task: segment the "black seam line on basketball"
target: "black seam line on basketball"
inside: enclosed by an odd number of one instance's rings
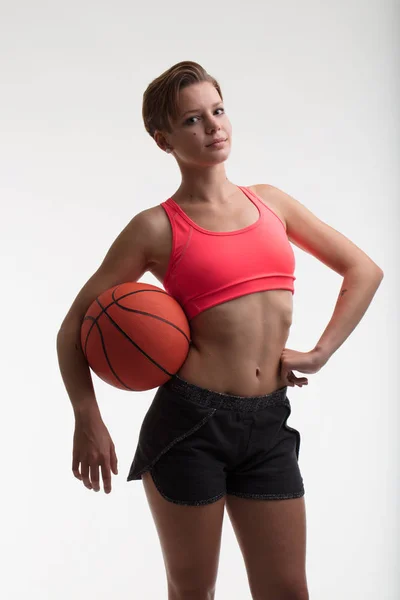
[[[100,334],[101,341],[103,349],[104,355],[108,364],[110,369],[116,378],[126,389],[131,391],[135,391],[122,381],[121,379],[114,370],[109,359],[107,354],[103,336],[101,329],[98,323],[96,322],[95,324],[97,327]],[[88,317],[89,320],[92,317]]]
[[[96,319],[94,317],[90,316],[85,316],[83,320],[83,322],[87,320],[90,321],[92,321],[92,325],[90,327],[85,339],[85,342],[83,350],[86,360],[88,360],[87,353],[87,346],[90,335],[91,332],[96,323]]]
[[[136,310],[137,309],[129,309],[118,304],[118,301],[130,295],[145,291],[166,294],[163,290],[158,290],[146,289],[128,293],[121,297],[122,298],[115,299],[115,293],[120,286],[118,286],[113,290],[112,297],[115,300],[105,307],[103,307],[97,297],[96,300],[102,311],[95,317],[85,317],[84,320],[91,320],[92,322],[86,337],[84,351],[87,359],[87,353],[86,348],[91,331],[102,314],[105,313],[114,326],[143,354],[156,366],[171,377],[173,374],[160,365],[132,340],[118,325],[106,311],[111,305],[116,304],[120,308],[139,314],[142,314],[156,318],[172,326],[183,334],[189,344],[190,341],[184,332],[179,328],[169,321],[148,313]],[[129,387],[121,381],[122,385]],[[114,372],[110,364],[110,369]],[[103,349],[105,348],[103,344]]]
[[[102,310],[100,314],[105,314],[113,325],[125,336],[128,341],[129,341],[156,366],[169,376],[172,377],[173,374],[166,370],[163,366],[158,363],[149,355],[137,344],[130,337],[114,320],[108,313],[107,310],[114,302],[107,307],[103,307],[100,302],[98,298],[96,300]],[[96,323],[99,316],[99,314],[96,318]]]
[[[118,307],[128,311],[143,315],[152,317],[157,319],[168,324],[178,330],[186,339],[189,344],[191,343],[186,334],[178,327],[173,323],[156,315],[135,309],[129,309],[118,304],[118,300],[120,300],[134,293],[138,293],[140,291],[147,291],[165,294],[167,293],[163,291],[153,290],[148,290],[140,290],[137,292],[131,292],[112,302],[107,306],[103,309],[100,303],[101,302],[97,302],[102,309],[96,318],[91,317],[92,323],[87,334],[86,341],[87,341],[95,322],[98,320],[103,313],[105,311],[114,304],[117,304]],[[118,285],[113,292],[112,296],[114,297],[114,292],[116,292],[119,287]],[[86,359],[87,359],[87,355],[84,349]],[[83,321],[87,319],[84,317]],[[86,349],[86,343],[85,346]]]
[[[181,333],[185,338],[190,345],[190,341],[184,331],[178,327],[172,322],[168,320],[148,312],[138,310],[122,306],[118,302],[123,299],[130,295],[145,291],[152,291],[158,293],[167,294],[163,291],[153,290],[140,290],[136,292],[131,292],[124,295],[117,299],[115,298],[115,294],[120,286],[117,286],[112,293],[113,300],[110,304],[103,308],[97,297],[96,300],[97,302],[102,309],[98,316],[97,315],[96,320],[100,318],[101,314],[107,310],[111,305],[116,304],[120,308],[126,311],[151,317],[161,321],[171,326]],[[111,318],[107,312],[107,316],[111,319]],[[88,336],[90,333],[89,329]]]
[[[124,332],[106,311],[107,310],[102,310],[102,314],[104,313],[115,327],[143,354],[156,366],[169,376],[172,378],[173,374],[166,370],[163,366],[158,363],[141,348]],[[83,319],[86,320],[93,320],[92,324],[86,338],[85,344],[85,348],[88,341],[89,336],[92,328],[96,325],[101,333],[101,330],[97,322],[97,318],[88,316]],[[103,343],[103,348],[108,362],[113,373],[114,372],[108,359],[105,351],[105,347]],[[121,380],[121,383],[127,387],[127,389],[132,389],[125,385]]]
[[[135,292],[131,292],[124,295],[117,299],[115,299],[115,294],[118,288],[113,291],[112,296],[116,305],[124,310],[138,314],[149,316],[156,319],[161,321],[170,325],[180,332],[186,339],[189,342],[188,338],[184,331],[177,326],[172,322],[168,320],[148,312],[130,308],[129,307],[121,306],[118,302],[127,297],[131,295],[143,292],[152,292],[166,294],[166,292],[154,290],[140,290]]]
[[[128,296],[132,294],[138,293],[142,291],[154,292],[158,293],[167,294],[163,291],[153,290],[140,290],[136,292],[131,292],[112,302],[103,309],[95,319],[99,319],[102,313],[114,304],[123,309],[136,314],[140,314],[154,318],[163,322],[171,326],[181,333],[186,339],[190,345],[190,341],[184,331],[178,327],[172,322],[156,315],[135,309],[128,308],[120,305],[118,301],[123,299]],[[114,291],[112,295],[114,299],[114,292],[118,290],[119,285]],[[87,335],[89,335],[91,330],[90,328]],[[101,308],[100,301],[98,303]]]

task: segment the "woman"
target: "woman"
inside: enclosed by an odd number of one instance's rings
[[[243,554],[253,599],[308,598],[305,564],[306,526],[303,480],[298,465],[300,433],[286,424],[291,411],[286,387],[307,385],[308,378],[295,376],[294,370],[304,374],[317,373],[355,328],[368,307],[382,279],[383,271],[351,241],[316,217],[300,203],[272,185],[237,186],[228,180],[224,165],[231,148],[232,130],[218,82],[197,63],[184,61],[167,70],[149,85],[143,97],[144,126],[159,148],[175,158],[183,176],[180,187],[170,199],[136,215],[116,239],[97,271],[80,291],[63,322],[57,339],[60,368],[76,417],[73,454],[73,474],[89,488],[99,491],[99,466],[102,472],[105,493],[111,492],[111,472],[117,474],[117,459],[113,442],[98,410],[90,374],[79,344],[80,323],[89,305],[103,290],[125,281],[137,280],[149,270],[181,304],[190,320],[192,342],[187,359],[176,375],[158,389],[143,422],[128,480],[142,479],[163,552],[170,600],[214,598],[224,511],[226,507]],[[292,320],[294,257],[290,241],[343,276],[343,283],[332,319],[314,348],[306,353],[285,348]]]

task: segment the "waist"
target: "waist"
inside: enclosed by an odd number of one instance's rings
[[[177,374],[185,380],[206,388],[237,395],[261,395],[282,387],[287,382],[282,380],[280,372],[280,357],[289,335],[292,318],[292,295],[290,291],[275,290],[255,294],[245,295],[207,310],[193,320],[190,326],[192,343],[186,359]]]
[[[173,393],[178,394],[188,402],[205,407],[234,410],[253,411],[261,410],[266,407],[281,404],[290,404],[286,395],[287,389],[286,385],[267,394],[248,396],[242,396],[231,394],[226,394],[205,388],[192,383],[185,380],[178,375],[174,375],[171,379],[166,382],[162,387]]]
[[[272,392],[287,384],[280,372],[280,359],[281,351],[280,347],[269,356],[265,354],[260,361],[251,356],[222,352],[203,352],[192,346],[184,363],[178,371],[176,375],[189,383],[220,393],[239,396],[261,396]]]

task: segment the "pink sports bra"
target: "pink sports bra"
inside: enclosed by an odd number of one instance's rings
[[[182,307],[189,321],[204,310],[244,295],[267,290],[278,289],[290,290],[294,294],[294,282],[295,258],[282,221],[252,190],[243,186],[237,186],[258,208],[259,218],[256,222],[240,230],[224,232],[215,232],[204,229],[192,221],[175,201],[171,198],[161,203],[169,218],[172,230],[172,250],[163,284],[166,291],[175,298]]]

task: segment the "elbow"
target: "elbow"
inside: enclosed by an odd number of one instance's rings
[[[384,276],[383,270],[375,263],[371,264],[371,260],[367,262],[357,263],[346,269],[343,275],[350,271],[350,272],[354,270],[359,273],[372,278],[376,278],[378,280],[382,280]]]
[[[67,315],[61,325],[57,333],[57,339],[61,339],[66,335],[70,335],[71,331],[76,332],[80,328],[82,320],[79,316],[75,315]]]
[[[67,324],[64,320],[60,327],[57,333],[57,339],[60,339],[68,328]]]

